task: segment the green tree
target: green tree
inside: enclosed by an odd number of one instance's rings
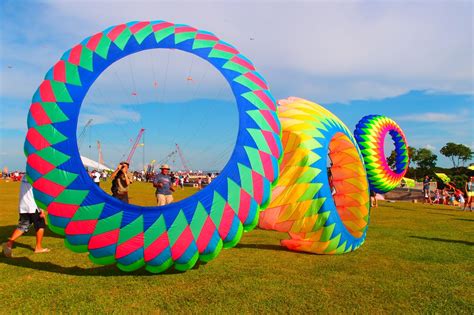
[[[426,174],[428,173],[432,173],[434,168],[436,167],[437,155],[435,154],[430,150],[426,148],[422,148],[414,150],[413,154],[411,158],[414,164],[416,164],[417,168],[422,172]]]
[[[416,179],[416,162],[415,164],[412,158],[416,153],[416,149],[413,147],[409,146],[408,148],[409,162],[409,167],[405,177],[407,177]],[[396,151],[392,149],[390,156],[386,157],[387,163],[392,170],[396,170]]]
[[[451,159],[454,168],[460,167],[461,161],[464,167],[464,163],[472,159],[474,155],[474,152],[468,147],[462,144],[458,144],[450,142],[441,148],[440,153],[445,156]]]
[[[395,170],[396,166],[396,151],[394,150],[392,150],[390,156],[386,157],[387,163],[392,170]]]
[[[386,156],[387,163],[393,171],[394,170],[396,169],[396,159],[397,155],[395,150],[392,150],[390,155],[387,158]],[[416,155],[416,149],[410,146],[408,147],[409,163],[412,164],[413,164],[412,157],[415,153]]]
[[[412,159],[413,156],[415,156],[417,151],[416,148],[409,146],[408,147],[409,163],[410,164],[414,164],[414,161]]]

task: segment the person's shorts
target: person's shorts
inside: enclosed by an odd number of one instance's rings
[[[29,228],[33,225],[36,231],[43,228],[44,229],[46,225],[45,222],[44,218],[40,218],[40,213],[38,210],[34,213],[20,213],[17,228],[18,229],[25,233],[29,231]]]
[[[173,196],[171,195],[158,194],[156,195],[158,206],[161,206],[169,204],[173,202]]]
[[[467,194],[468,199],[470,197],[474,197],[474,191],[468,191]]]
[[[120,193],[122,194],[117,193],[113,193],[113,198],[114,196],[117,200],[118,199],[123,202],[128,204],[129,202],[128,192],[124,193]]]

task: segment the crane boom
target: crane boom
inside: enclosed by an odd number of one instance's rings
[[[97,140],[98,156],[98,161],[100,164],[104,164],[104,162],[101,148],[101,144],[99,140]]]
[[[84,139],[84,137],[88,127],[90,126],[93,120],[94,119],[89,119],[86,123],[81,131],[81,132],[77,138],[77,140],[79,150],[81,146]]]
[[[142,136],[145,130],[143,127],[142,129],[140,129],[139,133],[133,145],[126,161],[127,161],[129,164],[134,154]]]
[[[185,159],[180,148],[178,144],[176,142],[176,150],[178,153],[182,164],[184,169],[184,171],[188,171],[189,172],[190,170],[188,166],[188,164]]]

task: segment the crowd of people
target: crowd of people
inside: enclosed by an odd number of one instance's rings
[[[155,194],[158,207],[172,203],[173,199],[172,195],[176,188],[179,187],[183,190],[185,185],[191,185],[199,189],[203,189],[203,185],[209,185],[215,177],[217,175],[210,173],[205,176],[194,176],[193,174],[185,173],[179,173],[177,174],[170,172],[170,167],[166,164],[161,165],[159,173],[149,172],[129,172],[129,162],[121,162],[110,176],[112,180],[112,184],[111,188],[112,196],[126,203],[129,203],[129,196],[128,198],[129,186],[135,181],[143,181],[152,183],[156,189]],[[97,175],[98,171],[91,173],[91,178],[100,186],[100,177]]]
[[[173,202],[173,192],[179,187],[183,190],[185,183],[191,183],[201,190],[204,182],[209,185],[216,175],[211,173],[206,176],[196,176],[184,173],[175,174],[170,171],[170,167],[166,164],[161,165],[159,174],[140,172],[129,172],[129,162],[121,162],[110,175],[112,182],[112,196],[128,204],[129,200],[128,195],[129,187],[135,180],[151,182],[155,190],[156,201],[158,206],[168,205]],[[32,225],[36,232],[36,240],[35,253],[45,253],[51,250],[42,246],[42,241],[46,224],[44,212],[36,205],[33,194],[33,188],[24,173],[17,171],[12,173],[2,172],[2,179],[21,180],[19,203],[19,221],[10,238],[3,245],[3,254],[8,257],[12,256],[13,245],[17,239],[28,232]],[[472,211],[472,201],[474,197],[474,176],[470,177],[463,187],[465,191],[447,183],[444,188],[432,190],[429,176],[424,177],[422,190],[425,203],[432,204],[455,205],[466,211]],[[89,174],[94,182],[99,186],[101,181],[106,181],[109,176],[107,171],[92,170]],[[377,205],[375,194],[371,191],[371,202],[373,207]],[[335,194],[335,189],[332,180],[332,175],[328,173],[331,189]]]
[[[17,170],[10,172],[6,169],[2,170],[2,179],[6,181],[10,180],[13,181],[20,181],[22,178],[24,174],[24,172],[21,172]]]
[[[430,186],[430,180],[429,176],[425,176],[423,183],[423,191],[424,203],[433,204],[440,204],[447,205],[458,206],[465,211],[472,211],[472,200],[474,196],[474,176],[471,176],[464,186],[464,191],[450,184],[448,184],[442,189],[435,188],[437,189],[432,190]]]

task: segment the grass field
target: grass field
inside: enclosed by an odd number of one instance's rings
[[[96,266],[89,261],[86,254],[76,254],[66,249],[61,238],[48,231],[43,244],[53,250],[47,254],[33,254],[34,232],[19,239],[12,259],[0,257],[0,313],[22,312],[129,313],[133,312],[148,313],[357,313],[474,313],[474,213],[443,206],[426,206],[418,204],[382,202],[380,207],[373,210],[366,243],[356,252],[339,256],[324,256],[290,252],[279,246],[279,241],[285,234],[259,230],[246,233],[236,248],[225,250],[214,260],[184,273],[172,271],[158,275],[149,274],[145,271],[122,273],[114,266]],[[17,224],[17,203],[19,184],[0,182],[0,241],[5,241]],[[135,183],[131,192],[132,201],[142,198],[148,205],[154,205],[153,192],[149,185]],[[180,193],[182,198],[194,191],[188,189]]]

